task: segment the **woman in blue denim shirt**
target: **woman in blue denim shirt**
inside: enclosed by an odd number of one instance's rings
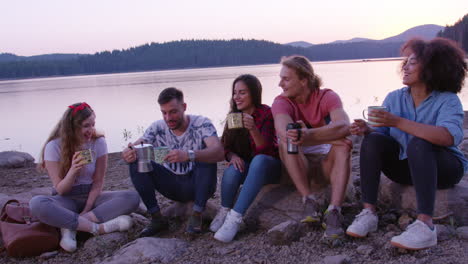
[[[387,110],[374,110],[369,113],[369,121],[378,123],[371,128],[362,120],[357,120],[351,125],[350,132],[355,135],[364,135],[360,156],[361,186],[364,208],[347,229],[347,234],[356,237],[363,237],[377,229],[378,219],[375,211],[380,175],[381,171],[394,182],[414,186],[417,200],[417,220],[407,227],[406,231],[391,239],[391,244],[397,247],[416,250],[437,245],[437,233],[432,221],[436,190],[451,187],[459,182],[467,169],[468,162],[457,146],[463,141],[463,124],[464,112],[460,101],[456,93],[461,91],[467,70],[464,52],[452,41],[440,38],[429,41],[413,39],[403,45],[402,53],[406,58],[402,64],[403,82],[407,87],[389,93],[383,103]]]

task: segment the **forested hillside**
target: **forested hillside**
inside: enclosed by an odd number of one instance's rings
[[[445,29],[438,34],[439,37],[443,37],[448,38],[454,40],[459,43],[462,48],[468,53],[468,14],[461,19],[452,26],[446,26]]]
[[[354,59],[389,57],[398,56],[398,49],[402,43],[352,43],[315,45],[308,48],[295,47],[262,40],[249,40],[238,39],[234,40],[186,40],[163,43],[152,43],[124,50],[119,50],[100,52],[93,55],[86,55],[76,56],[70,59],[49,59],[45,56],[41,59],[28,60],[24,59],[18,59],[0,62],[0,78],[6,79],[14,78],[87,74],[108,73],[171,69],[209,67],[247,65],[278,63],[281,57],[294,54],[304,55],[313,61]]]

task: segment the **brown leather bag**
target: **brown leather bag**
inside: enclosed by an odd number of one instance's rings
[[[25,203],[21,203],[16,200],[7,201],[2,210],[0,218],[0,230],[4,246],[9,256],[16,257],[36,256],[44,252],[52,251],[58,248],[60,236],[57,228],[42,223],[32,216],[29,209],[29,205]]]

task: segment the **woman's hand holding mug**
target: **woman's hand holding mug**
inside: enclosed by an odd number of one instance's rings
[[[374,126],[379,126],[381,123],[381,121],[376,114],[377,113],[382,111],[386,113],[387,109],[385,106],[369,106],[368,108],[363,110],[362,114],[364,118],[364,119],[368,121],[369,125]],[[368,116],[366,116],[366,111],[367,113]]]

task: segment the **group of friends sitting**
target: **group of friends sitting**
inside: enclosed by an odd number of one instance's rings
[[[271,107],[262,103],[262,85],[254,75],[243,74],[233,81],[229,113],[242,113],[243,129],[231,129],[226,125],[220,139],[211,121],[204,116],[186,114],[187,107],[182,91],[174,87],[166,88],[159,94],[158,102],[163,119],[153,122],[140,138],[122,151],[122,159],[128,163],[131,179],[136,191],[102,191],[108,156],[105,138],[95,130],[95,112],[87,103],[77,103],[69,106],[47,140],[42,152],[40,166],[46,170],[53,184],[53,194],[36,196],[30,201],[31,212],[42,222],[61,229],[60,247],[72,253],[77,248],[76,231],[84,231],[95,235],[128,230],[132,225],[132,218],[128,215],[138,209],[141,198],[151,218],[150,224],[141,231],[140,237],[154,236],[168,228],[167,219],[161,213],[155,190],[168,199],[182,203],[193,202],[193,207],[186,226],[186,232],[194,234],[202,232],[202,214],[217,185],[217,163],[226,159],[228,163],[221,180],[221,205],[209,227],[218,241],[232,242],[242,225],[244,215],[264,185],[279,182],[282,168],[286,170],[302,199],[302,223],[322,222],[325,238],[342,238],[346,235],[362,238],[377,230],[379,220],[376,211],[376,205],[381,171],[394,182],[414,186],[417,200],[417,219],[400,234],[391,238],[391,244],[397,247],[416,250],[437,245],[437,232],[432,220],[437,189],[452,187],[460,181],[468,167],[468,162],[457,146],[462,142],[464,112],[457,93],[461,91],[467,70],[464,53],[457,45],[447,39],[437,38],[430,41],[412,39],[403,45],[401,70],[404,87],[388,94],[383,102],[384,109],[369,111],[368,119],[372,126],[364,120],[356,119],[351,123],[339,97],[333,90],[322,88],[322,81],[305,57],[295,55],[282,58],[279,85],[283,92],[274,99]],[[350,161],[352,145],[349,135],[363,136],[360,154],[360,175],[363,207],[350,226],[344,227],[341,209],[350,175]],[[170,148],[162,163],[152,162],[152,171],[140,172],[135,146],[142,143]],[[330,204],[324,212],[320,211],[313,182],[331,184]],[[80,151],[86,149],[92,151],[93,158],[89,164]],[[298,154],[289,154],[288,143],[298,147]],[[289,123],[299,124],[301,128],[287,129]]]

